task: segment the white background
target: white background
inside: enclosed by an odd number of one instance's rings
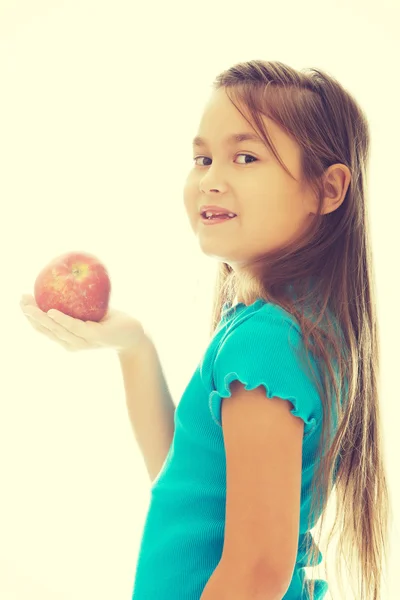
[[[279,9],[277,2],[160,2],[146,4],[127,1],[71,0],[0,0],[0,167],[1,353],[0,372],[0,596],[2,600],[128,600],[131,595],[140,540],[149,499],[150,482],[127,415],[122,378],[116,356],[106,351],[70,353],[33,330],[19,308],[20,295],[32,292],[36,275],[54,256],[77,249],[95,254],[106,264],[112,279],[111,304],[142,319],[155,341],[175,403],[179,400],[208,340],[216,262],[201,253],[183,206],[183,184],[192,163],[191,143],[216,74],[238,62],[253,59],[278,60],[297,68],[320,67],[335,76],[358,99],[369,120],[372,136],[370,208],[377,277],[379,321],[382,339],[382,408],[386,458],[393,505],[399,505],[399,473],[395,458],[399,451],[398,341],[400,332],[397,311],[399,240],[398,140],[400,132],[398,110],[399,3],[391,1],[284,2]],[[400,564],[398,520],[392,534],[391,565]],[[395,600],[398,586],[393,568],[384,598]],[[329,588],[337,591],[333,576]]]

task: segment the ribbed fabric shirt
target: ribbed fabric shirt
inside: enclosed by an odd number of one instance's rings
[[[307,524],[310,508],[309,486],[318,460],[316,455],[321,429],[323,407],[317,388],[292,348],[302,344],[302,334],[297,321],[285,310],[260,298],[247,307],[244,303],[224,305],[221,319],[177,406],[174,419],[175,429],[173,439],[164,463],[151,488],[150,502],[145,522],[137,561],[132,600],[199,600],[206,585],[221,559],[224,542],[226,495],[226,460],[221,419],[221,404],[223,399],[231,396],[230,383],[238,379],[249,391],[261,385],[265,386],[266,400],[276,396],[292,402],[291,413],[304,421],[302,456],[301,502],[298,552],[291,582],[283,600],[308,600],[308,586],[304,568],[312,565],[305,560],[306,551],[315,543]],[[315,585],[315,600],[322,600],[329,587],[325,580],[317,579]],[[318,560],[315,564],[321,564],[322,555],[318,548]],[[320,515],[316,515],[312,523],[314,527]],[[315,369],[315,361],[311,355],[310,359]]]

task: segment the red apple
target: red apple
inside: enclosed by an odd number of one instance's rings
[[[111,282],[106,268],[96,257],[88,253],[80,252],[69,252],[55,258],[40,272],[35,281],[34,288],[34,297],[39,308],[45,312],[53,308],[58,310],[72,317],[85,321],[94,321],[99,322],[107,313],[111,289]]]

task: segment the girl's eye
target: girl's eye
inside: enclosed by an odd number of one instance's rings
[[[258,159],[251,155],[243,153],[239,154],[238,153],[237,157],[240,156],[245,156],[249,157],[254,160],[252,161],[257,161]],[[197,159],[204,158],[209,158],[205,156],[198,156],[193,159],[195,162]],[[200,166],[206,166],[204,165],[197,165]],[[247,164],[252,164],[250,163],[244,163]]]

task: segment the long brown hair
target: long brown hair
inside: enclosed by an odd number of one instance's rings
[[[273,145],[260,115],[270,118],[300,145],[303,182],[311,187],[319,201],[318,212],[306,233],[298,240],[256,259],[245,276],[241,273],[239,282],[230,266],[219,262],[212,311],[211,337],[221,319],[223,306],[239,294],[247,306],[259,298],[278,304],[295,318],[300,326],[306,351],[311,351],[321,367],[323,386],[316,380],[323,408],[323,423],[318,455],[320,459],[311,487],[312,495],[309,530],[320,517],[317,543],[320,538],[331,491],[336,492],[336,513],[327,548],[334,534],[340,532],[335,570],[343,593],[342,566],[346,568],[356,600],[380,600],[383,568],[388,559],[389,529],[392,513],[385,468],[380,402],[380,348],[373,261],[367,198],[370,143],[369,125],[359,105],[337,80],[319,69],[308,69],[300,72],[280,62],[254,60],[237,64],[220,74],[213,83],[214,90],[224,87],[229,99],[268,146],[287,173],[292,176]],[[338,163],[346,165],[351,173],[351,180],[342,204],[330,214],[322,214],[324,172],[330,166]],[[318,546],[312,544],[307,555],[307,565],[317,565]],[[314,580],[307,580],[310,599],[314,600]],[[337,420],[331,436],[331,413],[336,411]],[[324,575],[329,580],[327,564]]]

